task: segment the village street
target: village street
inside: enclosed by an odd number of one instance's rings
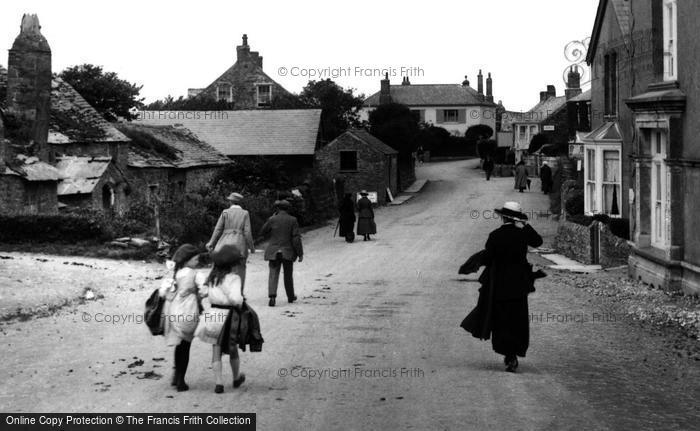
[[[405,204],[377,210],[378,235],[370,242],[347,243],[333,234],[334,223],[304,234],[305,260],[294,267],[299,303],[287,304],[281,284],[276,308],[267,307],[267,267],[260,252],[249,261],[246,292],[249,303],[259,312],[265,342],[261,353],[242,352],[242,369],[248,377],[243,387],[235,390],[227,383],[224,395],[214,393],[210,346],[194,340],[187,378],[191,390],[178,394],[169,385],[173,351],[138,322],[107,324],[105,315],[141,315],[146,298],[168,272],[162,265],[5,253],[0,268],[4,289],[25,289],[29,279],[50,293],[53,283],[74,283],[77,294],[88,284],[98,294],[99,300],[69,305],[47,317],[2,323],[3,365],[0,371],[0,411],[10,412],[257,412],[258,429],[447,429],[692,429],[699,424],[700,362],[676,356],[665,338],[621,317],[603,301],[569,285],[564,274],[553,274],[537,283],[537,291],[530,297],[531,347],[516,374],[503,372],[502,358],[493,353],[489,342],[479,342],[458,326],[477,300],[476,276],[457,276],[457,269],[466,258],[483,247],[488,233],[500,224],[491,211],[507,200],[520,200],[536,229],[546,236],[545,246],[551,243],[555,223],[535,215],[549,206],[535,179],[532,192],[521,194],[512,189],[512,178],[495,178],[487,183],[473,161],[430,163],[418,168],[417,177],[430,179],[420,194]],[[532,253],[531,260],[541,265],[545,261]],[[11,298],[4,293],[0,303],[4,307]],[[93,266],[64,265],[64,260]],[[231,373],[224,361],[226,381]]]

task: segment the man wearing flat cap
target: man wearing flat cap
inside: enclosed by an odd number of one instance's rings
[[[249,212],[243,209],[240,205],[243,199],[243,195],[233,192],[227,198],[231,203],[230,207],[224,210],[218,220],[211,238],[206,246],[209,251],[218,251],[225,245],[235,245],[240,252],[242,256],[239,267],[238,274],[241,279],[242,290],[245,286],[246,266],[248,252],[255,253],[255,247],[253,239]]]
[[[289,303],[294,302],[297,298],[294,291],[293,276],[293,262],[298,259],[301,263],[303,259],[303,251],[297,218],[289,214],[290,204],[287,200],[279,200],[275,202],[276,213],[268,219],[261,229],[260,235],[270,234],[270,239],[265,252],[265,260],[269,262],[269,306],[275,306],[280,270],[284,269],[284,286]]]

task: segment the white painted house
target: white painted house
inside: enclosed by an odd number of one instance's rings
[[[360,113],[361,119],[367,120],[371,111],[381,104],[388,103],[398,103],[408,106],[422,122],[428,123],[445,129],[457,136],[463,136],[469,127],[482,124],[490,127],[496,133],[497,105],[493,102],[492,83],[490,73],[486,81],[487,87],[486,95],[483,91],[483,76],[480,71],[478,77],[478,90],[471,88],[467,79],[461,84],[411,84],[406,76],[401,85],[391,85],[387,76],[381,81],[381,90],[367,98]]]

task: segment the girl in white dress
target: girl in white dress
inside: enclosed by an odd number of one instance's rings
[[[224,388],[223,383],[221,358],[222,354],[221,347],[218,340],[229,312],[237,312],[233,309],[239,309],[243,303],[242,287],[241,278],[236,274],[236,270],[242,259],[242,255],[236,246],[230,245],[225,245],[211,254],[214,266],[207,278],[198,276],[196,281],[199,286],[200,297],[204,298],[203,303],[204,309],[195,333],[196,338],[213,345],[212,364],[216,383],[215,392],[222,393]],[[245,375],[240,372],[240,359],[236,348],[230,356],[230,363],[234,379],[233,384],[234,388],[238,387],[245,381]]]
[[[190,244],[183,244],[175,253],[172,258],[174,265],[174,275],[172,280],[164,280],[159,292],[160,296],[166,299],[163,310],[164,318],[164,335],[168,346],[175,346],[174,360],[175,366],[175,371],[172,381],[172,385],[177,387],[177,391],[185,391],[189,389],[184,379],[188,365],[191,342],[198,323],[199,313],[197,297],[197,287],[195,283],[196,269],[200,263],[200,251],[194,246]]]

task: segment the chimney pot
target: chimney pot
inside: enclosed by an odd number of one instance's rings
[[[482,70],[480,69],[477,77],[477,81],[478,89],[477,88],[478,93],[484,95],[483,80]]]

